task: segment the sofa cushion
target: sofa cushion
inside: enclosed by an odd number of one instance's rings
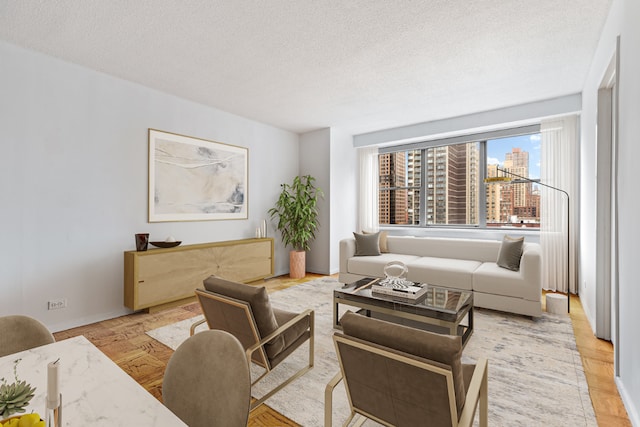
[[[496,263],[487,262],[478,267],[474,273],[473,278],[473,291],[490,294],[507,296],[527,299],[533,301],[539,301],[541,298],[541,287],[537,284],[532,284],[525,280],[521,272],[513,271],[499,267]]]
[[[483,262],[491,261],[495,263],[502,242],[495,240],[465,239],[457,238],[422,237],[400,236],[388,236],[388,245],[390,253],[407,254],[421,256],[473,260]]]
[[[353,232],[354,237],[356,241],[356,247],[355,256],[375,256],[380,255],[379,239],[380,233],[378,232],[370,234],[361,234]]]
[[[463,407],[466,395],[463,368],[461,361],[462,347],[462,340],[460,336],[444,335],[405,326],[359,315],[351,312],[346,312],[340,320],[344,334],[432,361],[438,362],[451,367],[453,377],[456,399],[456,404],[459,414]]]
[[[523,249],[524,237],[515,238],[505,235],[503,238],[497,260],[496,262],[498,266],[514,271],[518,271],[520,267],[520,263]]]
[[[419,258],[418,256],[410,255],[402,255],[390,253],[386,253],[378,256],[360,256],[350,258],[347,262],[347,266],[349,274],[361,275],[367,277],[385,277],[384,270],[386,264],[392,261],[402,261],[405,265],[410,262]]]
[[[442,286],[466,290],[472,290],[473,281],[472,278],[475,271],[482,263],[478,261],[445,258],[427,257],[420,257],[407,264],[408,270],[407,279],[411,281],[424,282],[434,285]]]

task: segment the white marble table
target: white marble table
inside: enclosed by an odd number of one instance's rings
[[[37,388],[35,394],[26,412],[32,410],[44,417],[47,382],[47,364],[60,358],[59,374],[62,397],[62,420],[64,426],[114,427],[119,426],[185,426],[185,424],[84,337],[80,336],[6,356],[0,358],[0,377],[12,382],[14,377],[13,370],[15,359],[21,359],[17,368],[18,378],[26,381]]]

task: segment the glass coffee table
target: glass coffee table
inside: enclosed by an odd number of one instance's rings
[[[471,291],[458,290],[428,285],[427,292],[414,300],[397,296],[373,293],[370,287],[380,279],[372,278],[365,278],[334,290],[333,306],[334,328],[341,328],[339,321],[339,304],[347,305],[359,308],[358,312],[367,316],[379,318],[441,333],[461,336],[463,348],[473,332],[473,295]]]

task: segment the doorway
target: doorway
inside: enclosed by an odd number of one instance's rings
[[[597,176],[596,195],[596,313],[596,337],[611,341],[614,345],[614,355],[617,360],[618,330],[618,239],[617,178],[618,156],[617,133],[617,101],[618,97],[619,37],[617,41],[616,51],[602,80],[598,93],[597,134],[596,147],[596,172]]]

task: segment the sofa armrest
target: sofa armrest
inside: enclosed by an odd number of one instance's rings
[[[339,250],[340,264],[339,271],[342,273],[348,273],[348,260],[355,255],[356,247],[355,238],[347,238],[341,240],[339,246]]]
[[[533,286],[538,287],[541,295],[542,288],[541,255],[540,245],[536,244],[525,244],[523,251],[520,267],[521,273],[524,279]]]

